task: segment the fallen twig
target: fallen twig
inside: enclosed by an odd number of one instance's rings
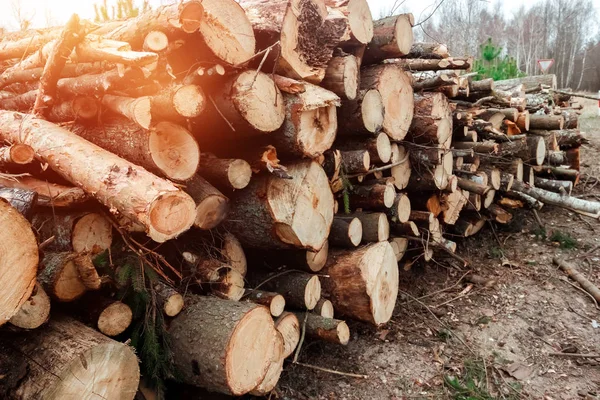
[[[589,354],[573,353],[553,352],[548,352],[550,353],[546,353],[550,356],[567,357],[578,358],[600,358],[600,354]]]
[[[313,369],[320,371],[338,375],[351,377],[364,379],[368,379],[370,377],[367,375],[355,374],[351,373],[347,373],[329,369],[316,366],[299,362],[294,362],[294,364],[305,367]]]

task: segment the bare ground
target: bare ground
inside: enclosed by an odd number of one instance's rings
[[[547,205],[539,214],[545,229],[539,227],[530,211],[522,210],[516,213],[512,224],[506,227],[487,227],[474,237],[459,242],[459,254],[471,262],[467,269],[453,261],[442,259],[401,272],[401,289],[394,317],[386,326],[376,330],[357,323],[351,323],[352,341],[345,347],[306,341],[298,361],[314,366],[343,372],[368,375],[368,378],[357,378],[320,371],[304,366],[288,364],[279,386],[278,397],[289,399],[600,399],[600,358],[556,357],[549,352],[567,352],[583,354],[600,354],[599,312],[592,299],[552,264],[552,257],[559,256],[570,260],[593,282],[600,286],[600,251],[594,250],[600,243],[598,221]],[[582,173],[600,178],[600,120],[595,102],[589,100],[579,123],[592,143],[582,148]],[[585,178],[573,194],[600,201],[600,185]],[[469,271],[495,281],[494,286],[473,285],[462,279]]]

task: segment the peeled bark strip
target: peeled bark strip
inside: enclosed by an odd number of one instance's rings
[[[136,98],[122,97],[124,96],[105,95],[102,99],[102,105],[106,107],[109,110],[123,116],[141,127],[145,129],[149,129],[152,122],[151,107],[150,98],[146,97]]]
[[[440,59],[403,59],[394,60],[393,63],[409,71],[429,71],[452,70],[466,70],[470,68],[471,64],[467,58],[447,58],[439,60]]]
[[[334,200],[329,186],[327,177],[321,166],[315,162],[307,161],[289,165],[287,172],[293,179],[282,179],[272,176],[259,176],[251,181],[250,185],[242,191],[234,193],[232,197],[231,211],[225,226],[244,244],[250,247],[265,248],[285,248],[296,247],[317,251],[321,249],[328,235],[333,217]]]
[[[267,308],[247,302],[233,302],[210,297],[190,296],[190,305],[172,321],[169,330],[174,363],[183,381],[209,390],[237,396],[244,394],[255,388],[264,378],[271,361],[270,349],[277,337],[277,333]]]
[[[285,101],[285,120],[280,130],[273,135],[273,143],[280,153],[290,156],[312,158],[318,157],[331,147],[335,139],[337,130],[337,119],[336,108],[340,103],[339,97],[333,93],[314,85],[306,83],[304,92],[295,95],[287,94],[282,95]]]
[[[172,85],[151,98],[151,114],[154,121],[169,120],[177,122],[187,118],[195,118],[200,116],[206,107],[207,100],[201,88],[196,85]]]
[[[50,211],[46,212],[39,212],[32,218],[32,225],[36,230],[39,236],[40,243],[54,236],[54,240],[48,245],[47,249],[53,251],[74,251],[78,253],[90,252],[96,254],[110,248],[112,241],[112,226],[109,220],[101,213],[65,211]]]
[[[385,113],[383,101],[381,94],[377,89],[360,89],[355,99],[344,101],[338,113],[339,135],[361,134],[368,135],[373,135],[377,133],[382,129]]]
[[[222,129],[231,136],[249,136],[274,132],[281,127],[285,119],[285,104],[282,94],[269,76],[263,73],[252,70],[247,70],[234,76],[227,81],[214,97],[214,101],[218,110],[235,130],[232,134],[226,131],[232,129],[226,126]]]
[[[5,187],[0,185],[0,198],[5,200],[21,214],[29,220],[33,211],[37,205],[38,197],[37,192],[31,190]]]
[[[381,96],[385,112],[383,123],[383,131],[394,140],[402,140],[406,135],[410,126],[413,116],[414,102],[412,86],[412,77],[395,65],[391,64],[386,64],[367,67],[361,71],[361,90],[377,89]]]
[[[344,54],[339,56],[335,56],[330,60],[326,70],[325,77],[321,83],[324,88],[330,90],[343,99],[354,100],[357,95],[359,84],[359,60],[354,55],[348,54]]]
[[[262,291],[260,290],[246,289],[244,296],[245,300],[267,307],[273,317],[279,317],[283,313],[286,303],[285,299],[282,295],[278,293]]]
[[[197,174],[186,182],[186,186],[184,190],[192,197],[196,204],[196,217],[194,223],[195,226],[201,229],[208,230],[218,226],[227,216],[229,209],[229,203],[228,198],[211,185],[203,178]]]
[[[38,280],[48,294],[57,300],[63,302],[70,302],[75,300],[82,296],[87,290],[79,272],[79,266],[91,264],[91,256],[88,254],[80,254],[69,252],[54,253],[46,252],[41,262],[41,270],[38,277]]]
[[[137,392],[140,376],[137,356],[130,346],[112,340],[90,328],[65,316],[55,315],[43,329],[38,329],[27,332],[6,332],[1,336],[2,348],[20,355],[25,359],[27,364],[26,373],[11,390],[12,395],[21,399],[46,399],[91,398],[98,397],[108,399],[132,400]]]
[[[159,281],[154,285],[154,289],[156,294],[159,305],[165,315],[169,317],[173,317],[179,314],[182,310],[184,306],[184,300],[182,295],[174,289],[166,284]]]
[[[325,318],[321,316],[310,313],[298,313],[297,316],[299,321],[306,321],[304,326],[307,337],[332,343],[344,345],[348,344],[350,337],[350,331],[345,321],[329,318]]]
[[[81,188],[69,187],[52,183],[34,178],[25,176],[14,179],[0,177],[0,185],[7,188],[20,189],[34,191],[38,194],[37,205],[41,207],[54,207],[59,208],[70,207],[88,201],[90,198]]]
[[[413,43],[413,36],[412,27],[414,24],[414,18],[412,14],[402,14],[381,19],[374,22],[374,35],[372,40],[367,46],[363,59],[363,65],[375,64],[390,58],[398,58],[407,55],[411,50]]]
[[[363,229],[362,241],[363,243],[387,241],[389,237],[389,223],[386,214],[382,213],[375,213],[359,212],[359,213],[339,215],[339,219],[344,219],[352,221],[354,218],[358,218],[361,222]]]
[[[294,313],[288,312],[284,312],[275,322],[275,328],[282,336],[284,345],[283,358],[289,357],[294,351],[300,340],[301,329],[299,320]]]
[[[322,272],[330,277],[323,279],[323,287],[333,304],[337,314],[376,325],[386,323],[391,317],[395,304],[398,291],[398,268],[396,258],[391,245],[387,241],[373,244],[354,250],[335,252]]]
[[[0,224],[3,228],[0,232],[0,252],[2,256],[0,260],[0,325],[2,325],[15,315],[31,295],[35,285],[38,263],[38,245],[30,225],[24,217],[4,200],[0,200]]]
[[[331,231],[329,237],[329,243],[335,247],[352,248],[356,247],[361,243],[363,234],[361,221],[357,218],[348,219],[346,218],[335,216],[331,227]]]
[[[589,201],[565,195],[563,195],[538,188],[530,187],[520,182],[515,182],[512,189],[515,191],[521,192],[534,198],[546,204],[549,204],[561,207],[586,215],[596,218],[600,217],[600,202]]]
[[[223,159],[202,155],[199,166],[198,174],[207,180],[214,186],[221,189],[227,189],[232,190],[245,188],[249,184],[252,174],[252,170],[249,164],[245,160],[237,159]]]
[[[287,304],[297,309],[302,309],[313,310],[321,296],[321,285],[319,276],[301,272],[290,271],[289,273],[277,274],[270,276],[263,276],[266,278],[273,278],[269,280],[263,279],[259,282],[264,284],[260,287],[273,292],[280,293],[285,299]],[[263,277],[256,276],[257,281]]]
[[[50,307],[51,309],[50,299],[42,287],[42,286],[36,283],[32,293],[28,300],[23,303],[19,310],[9,321],[14,326],[24,329],[36,329],[48,321],[50,314]]]
[[[120,118],[105,120],[101,126],[91,127],[80,125],[74,125],[70,127],[71,132],[111,152],[147,169],[152,172],[162,175],[173,180],[185,181],[193,177],[198,168],[200,153],[197,143],[191,133],[181,126],[168,122],[162,122],[147,130],[127,122]]]

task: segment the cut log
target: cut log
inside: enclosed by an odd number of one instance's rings
[[[509,223],[512,219],[512,214],[507,211],[500,206],[496,204],[491,204],[487,209],[487,213],[490,217],[490,219],[501,224],[505,224]]]
[[[177,291],[171,287],[164,283],[159,281],[154,286],[154,290],[156,294],[158,303],[164,314],[169,317],[173,317],[179,314],[182,310],[184,306],[184,300],[182,295]]]
[[[394,201],[392,206],[387,212],[388,217],[391,223],[403,223],[407,222],[410,218],[411,208],[411,201],[407,195],[403,193],[395,193]]]
[[[0,147],[0,166],[4,166],[13,164],[20,165],[24,165],[28,164],[32,162],[35,156],[35,152],[30,146],[23,144],[16,144],[4,147]]]
[[[320,271],[325,264],[328,254],[329,246],[327,240],[319,251],[301,250],[291,249],[293,250],[272,250],[268,252],[261,250],[250,250],[249,257],[256,262],[261,261],[266,265],[272,267],[284,266],[290,269],[297,269],[312,273]]]
[[[413,43],[413,33],[412,28],[414,24],[414,18],[412,14],[402,14],[381,19],[374,22],[373,39],[367,46],[364,54],[363,61],[363,65],[375,64],[390,58],[398,58],[407,55],[411,50]]]
[[[275,322],[276,329],[282,336],[284,345],[283,358],[289,357],[294,351],[300,340],[301,329],[299,320],[294,313],[288,312],[284,312]]]
[[[366,150],[354,150],[352,151],[344,151],[340,152],[341,154],[342,166],[342,170],[347,174],[357,174],[366,173],[369,169],[370,163],[370,153]]]
[[[250,185],[242,191],[236,192],[232,197],[231,211],[225,225],[243,244],[249,247],[266,248],[283,248],[296,247],[317,251],[321,249],[328,235],[333,217],[334,201],[326,175],[319,163],[307,161],[289,165],[287,172],[293,179],[282,179],[272,176],[259,176],[251,181]]]
[[[78,314],[84,322],[91,324],[103,334],[109,337],[114,337],[124,332],[131,325],[133,314],[131,308],[120,301],[94,294],[88,293],[76,302],[75,306],[78,308]]]
[[[517,121],[516,120],[517,125],[521,131],[529,131],[530,129],[530,119],[531,117],[528,111],[524,111],[519,113]]]
[[[544,86],[551,89],[556,89],[557,83],[556,75],[552,74],[546,75],[528,76],[526,77],[495,81],[495,89],[500,90],[507,91],[517,86],[522,85],[522,89],[526,92],[538,91]]]
[[[200,116],[204,110],[206,105],[206,98],[201,88],[196,85],[172,85],[151,98],[151,114],[154,121],[168,120],[177,122],[187,118],[195,118]]]
[[[102,99],[102,103],[104,107],[113,112],[121,115],[145,129],[149,129],[152,122],[151,105],[150,98],[146,97],[136,98],[122,97],[124,96],[105,95]]]
[[[348,22],[351,38],[343,44],[360,45],[364,45],[370,43],[373,38],[374,31],[373,20],[367,0],[326,0],[325,2],[327,6],[340,12],[348,18]]]
[[[325,77],[321,84],[324,88],[331,91],[343,99],[354,100],[357,95],[359,84],[359,60],[354,55],[348,54],[344,54],[334,57],[330,60],[326,70]]]
[[[295,95],[287,94],[282,95],[285,101],[285,120],[281,128],[273,137],[274,144],[280,153],[290,156],[312,158],[318,157],[331,147],[335,139],[337,128],[337,119],[336,108],[340,103],[339,97],[333,93],[318,86],[306,83],[304,92]]]
[[[477,92],[477,91],[482,92],[489,92],[493,91],[495,86],[494,84],[494,80],[490,78],[486,79],[483,79],[479,81],[470,80],[469,87],[470,91]],[[515,112],[510,114],[516,119],[516,109],[511,109]],[[511,120],[514,122],[514,119]]]
[[[362,238],[362,243],[378,242],[387,241],[389,237],[389,231],[390,229],[388,220],[386,214],[382,213],[375,213],[359,212],[359,213],[339,215],[337,217],[341,219],[345,219],[351,222],[354,218],[358,218],[361,221],[363,233]]]
[[[234,269],[229,265],[214,258],[199,258],[195,267],[195,271],[196,281],[205,293],[210,293],[223,299],[237,301],[243,297],[244,293],[244,277],[241,273]],[[184,252],[184,259],[190,258]]]
[[[339,135],[361,134],[372,135],[377,133],[383,128],[384,117],[385,113],[383,99],[381,93],[376,89],[360,89],[355,99],[344,101],[338,113]]]
[[[355,209],[358,208],[370,210],[383,210],[391,208],[393,206],[396,195],[394,186],[390,181],[386,184],[381,184],[377,183],[357,186],[353,186],[353,188],[349,195],[350,206]]]
[[[564,117],[560,116],[542,115],[534,114],[529,116],[529,128],[535,130],[562,130],[564,126]]]
[[[38,194],[37,205],[41,207],[51,207],[60,208],[69,207],[89,201],[89,197],[84,191],[79,188],[69,187],[52,183],[34,178],[25,176],[13,179],[5,178],[0,176],[0,185],[7,188],[20,189],[34,191]]]
[[[506,192],[510,191],[514,182],[515,178],[515,177],[512,173],[502,172],[501,175],[501,182],[500,187],[499,189],[505,192]]]
[[[38,246],[30,224],[18,211],[2,199],[0,203],[0,224],[3,228],[0,234],[0,251],[2,255],[0,263],[0,325],[2,325],[15,315],[31,295],[34,289],[38,263]]]
[[[363,233],[361,220],[357,218],[350,219],[336,216],[335,215],[331,228],[329,239],[330,244],[337,247],[348,248],[353,248],[358,246],[362,240]]]
[[[38,200],[38,196],[37,192],[27,189],[11,188],[0,186],[0,198],[5,200],[21,214],[29,220],[37,204]]]
[[[230,136],[234,135],[239,137],[272,133],[281,127],[285,118],[285,104],[282,94],[269,76],[263,73],[252,70],[246,70],[228,79],[214,97],[214,103],[219,113],[223,115],[223,119],[233,128],[224,127],[222,130]],[[213,134],[211,129],[207,134]]]
[[[476,193],[472,193],[467,191],[463,191],[463,193],[468,199],[467,204],[465,208],[468,210],[475,211],[480,211],[482,207],[482,196]],[[468,193],[468,197],[466,196]]]
[[[409,74],[392,64],[386,64],[367,67],[361,71],[361,90],[377,89],[381,95],[385,112],[383,123],[383,131],[394,140],[402,140],[406,135],[410,126],[413,116],[414,102],[412,86],[412,79]]]
[[[156,31],[151,31],[145,36],[143,46],[143,51],[149,52],[147,51],[158,53],[164,52],[168,48],[169,44],[169,37],[163,32],[158,30]]]
[[[58,38],[61,32],[59,29],[54,31],[46,32],[41,32],[37,31],[34,35],[13,40],[6,38],[0,45],[0,60],[17,59],[22,59],[26,56],[36,51],[49,42]]]
[[[264,378],[271,361],[270,349],[277,337],[277,333],[268,310],[264,307],[246,302],[234,302],[208,297],[190,296],[190,305],[172,321],[169,330],[174,363],[183,381],[214,391],[238,396],[246,393],[255,388]]]
[[[116,64],[140,67],[158,63],[158,56],[155,52],[137,51],[131,51],[131,47],[128,43],[115,41],[108,41],[95,37],[87,36],[84,40],[77,45],[76,54],[76,61],[81,62],[93,62],[104,61]]]
[[[392,150],[392,155],[390,161],[395,166],[390,169],[391,178],[394,178],[394,184],[398,190],[402,190],[406,188],[409,183],[412,171],[410,160],[405,147],[393,143],[391,148]]]
[[[246,289],[246,291],[243,298],[248,301],[267,307],[273,317],[279,317],[283,313],[286,303],[285,299],[280,293],[269,292],[258,290]]]
[[[131,346],[114,341],[76,321],[60,315],[55,315],[43,329],[38,329],[27,332],[4,332],[1,339],[4,351],[23,357],[26,363],[26,373],[14,385],[10,391],[11,395],[20,399],[57,399],[102,397],[108,399],[133,400],[137,391],[140,377],[138,360]]]
[[[225,196],[199,175],[197,174],[191,179],[186,182],[186,186],[184,190],[192,197],[196,204],[196,216],[194,224],[198,228],[206,230],[212,229],[220,224],[227,216],[229,209],[229,202],[226,196]]]
[[[515,191],[521,192],[538,200],[546,204],[549,204],[564,208],[586,215],[596,218],[600,217],[600,202],[589,201],[556,193],[539,188],[530,187],[520,182],[515,182],[512,189]]]
[[[390,245],[391,245],[395,255],[398,262],[402,259],[407,249],[408,245],[408,239],[404,238],[397,237],[389,239]]]
[[[98,62],[94,63],[88,63],[66,64],[62,70],[60,76],[62,78],[74,77],[86,74],[96,74],[111,68],[110,64],[103,62]],[[0,87],[4,87],[15,83],[36,81],[41,78],[43,71],[43,67],[34,68],[14,71],[11,75],[3,80],[0,78]],[[11,96],[15,95],[11,92]]]
[[[439,43],[418,42],[411,45],[410,54],[406,54],[407,58],[434,59],[443,59],[449,57],[449,54],[447,46]]]
[[[454,192],[441,195],[441,203],[443,210],[443,222],[449,225],[453,225],[458,219],[462,210],[465,206],[469,200],[469,196],[464,194],[466,193],[459,189]]]
[[[50,314],[50,307],[51,309],[50,299],[40,284],[36,284],[29,299],[22,304],[19,311],[8,321],[13,325],[19,328],[26,329],[36,329],[48,321]]]
[[[429,71],[452,70],[460,70],[458,69],[466,70],[470,68],[471,64],[467,58],[456,58],[434,59],[406,59],[398,59],[393,61],[393,63],[409,71]]]
[[[264,378],[259,385],[254,388],[250,393],[255,396],[266,396],[275,389],[283,370],[284,359],[282,356],[284,349],[283,339],[281,334],[277,333],[271,349],[270,350],[270,363]]]
[[[255,274],[253,278],[258,283],[262,283],[261,288],[283,295],[288,305],[297,309],[302,309],[313,310],[321,296],[321,284],[318,276],[306,273],[291,270],[287,273],[271,275],[265,275]]]
[[[391,317],[395,304],[398,291],[398,268],[396,258],[392,248],[388,241],[368,245],[355,250],[337,252],[331,256],[328,264],[322,272],[329,276],[323,280],[323,286],[334,306],[337,314],[376,325],[386,323]]]
[[[141,129],[137,126],[120,119],[104,120],[102,125],[97,127],[91,127],[80,125],[72,125],[69,130],[79,136],[109,151],[153,172],[174,180],[185,181],[193,177],[199,165],[200,153],[197,143],[191,133],[181,126],[168,122],[160,122],[149,130]]]
[[[486,184],[464,178],[458,177],[458,185],[460,189],[465,190],[469,192],[478,194],[482,196],[486,194],[491,188]]]
[[[463,214],[452,228],[452,230],[456,235],[464,237],[468,237],[474,235],[482,229],[485,224],[487,220],[481,216],[478,212],[471,212],[467,213],[463,213]]]
[[[526,162],[532,161],[537,165],[542,165],[546,155],[546,146],[544,141],[541,137],[535,136],[529,136],[526,138],[509,142],[501,143],[499,147],[499,154],[504,157],[511,156],[517,156]]]
[[[62,302],[71,302],[81,297],[87,290],[87,288],[79,272],[81,268],[89,270],[88,266],[92,263],[90,254],[80,254],[69,252],[52,253],[47,252],[40,263],[41,267],[41,272],[39,273],[38,280],[48,294],[53,298]]]
[[[470,142],[454,142],[453,145],[456,149],[467,150],[472,150],[476,153],[489,154],[494,154],[498,153],[499,144],[492,141],[485,141],[483,142],[478,142],[474,143]]]
[[[50,108],[46,117],[49,121],[56,122],[65,122],[78,121],[89,122],[98,115],[99,108],[95,99],[87,96],[78,96],[73,99],[61,101],[55,104]],[[35,90],[0,101],[0,105],[3,109],[10,110],[27,112],[32,108],[38,92]]]
[[[313,311],[315,314],[325,318],[333,318],[334,316],[334,309],[333,305],[330,300],[325,299],[321,298],[315,307]]]
[[[559,145],[561,149],[566,149],[575,148],[590,142],[583,136],[579,130],[575,129],[564,129],[566,130],[554,131],[532,130],[529,133],[545,137],[546,135],[554,134]]]
[[[415,110],[407,140],[417,143],[424,144],[442,144],[452,136],[452,120],[450,108],[446,98],[442,93],[426,93],[421,96],[419,95],[415,96]]]
[[[406,188],[410,191],[437,190],[443,190],[448,187],[450,175],[446,172],[446,169],[442,163],[432,170],[428,169],[424,169],[420,171],[411,174],[409,183]]]
[[[357,151],[366,149],[369,153],[370,163],[380,164],[384,164],[390,161],[392,153],[392,146],[388,136],[384,133],[379,133],[376,137],[367,139],[358,138],[354,137],[350,138],[343,138],[340,140],[336,141],[335,148],[346,151]]]
[[[555,180],[547,179],[539,177],[535,177],[534,181],[535,187],[538,187],[542,189],[547,190],[558,193],[563,194],[571,195],[571,192],[573,188],[573,182],[571,181]]]
[[[539,210],[543,208],[544,204],[530,196],[523,193],[512,190],[505,193],[510,199],[514,199],[521,202],[529,208]]]
[[[394,223],[391,225],[391,229],[394,234],[402,236],[402,235],[415,236],[419,236],[419,231],[417,225],[413,221],[409,221],[405,223]]]
[[[36,213],[32,220],[32,225],[35,229],[41,242],[45,241],[54,236],[53,241],[48,245],[47,249],[56,252],[73,251],[77,253],[82,253],[89,252],[93,254],[97,254],[105,250],[109,249],[112,243],[112,227],[111,223],[102,213],[92,212],[54,211],[46,211]]]
[[[303,327],[307,336],[307,337],[332,343],[345,345],[349,342],[350,336],[350,332],[348,326],[344,321],[331,318],[325,318],[321,316],[310,313],[298,313],[297,317],[299,321],[305,321]]]
[[[252,175],[252,170],[249,164],[245,160],[239,159],[221,159],[204,155],[200,159],[198,174],[204,178],[217,188],[224,190],[244,189],[249,183]]]
[[[413,89],[416,91],[421,91],[435,89],[445,86],[449,86],[456,85],[457,81],[457,77],[444,73],[440,73],[442,74],[436,75],[432,78],[421,79],[418,81],[413,82]]]
[[[323,79],[326,67],[333,54],[333,50],[347,34],[347,20],[340,25],[338,20],[327,18],[328,14],[324,1],[310,0],[305,1],[297,0],[278,0],[274,1],[250,0],[244,0],[239,3],[245,10],[254,30],[258,49],[265,49],[279,42],[280,51],[277,51],[276,70],[279,74],[296,79],[301,79],[313,83],[318,83]]]

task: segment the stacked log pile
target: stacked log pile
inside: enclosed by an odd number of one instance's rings
[[[373,22],[366,0],[192,0],[147,11],[135,18],[98,25],[74,17],[63,27],[9,34],[0,43],[0,198],[1,239],[0,284],[0,339],[15,357],[1,357],[0,393],[27,399],[78,396],[133,399],[141,376],[133,350],[115,339],[135,338],[146,380],[169,378],[168,374],[152,375],[140,337],[160,325],[177,377],[185,383],[230,395],[266,395],[276,386],[285,363],[307,338],[347,345],[350,335],[346,318],[380,327],[391,319],[398,291],[399,267],[408,268],[419,259],[431,260],[438,252],[455,254],[457,236],[469,236],[480,230],[488,219],[504,224],[511,220],[510,208],[554,204],[597,216],[599,205],[568,196],[578,178],[579,146],[586,141],[577,129],[577,116],[564,102],[546,94],[547,76],[508,82],[474,81],[467,74],[471,59],[450,57],[446,46],[412,42],[413,15],[402,14]],[[128,296],[142,293],[143,309]]]

